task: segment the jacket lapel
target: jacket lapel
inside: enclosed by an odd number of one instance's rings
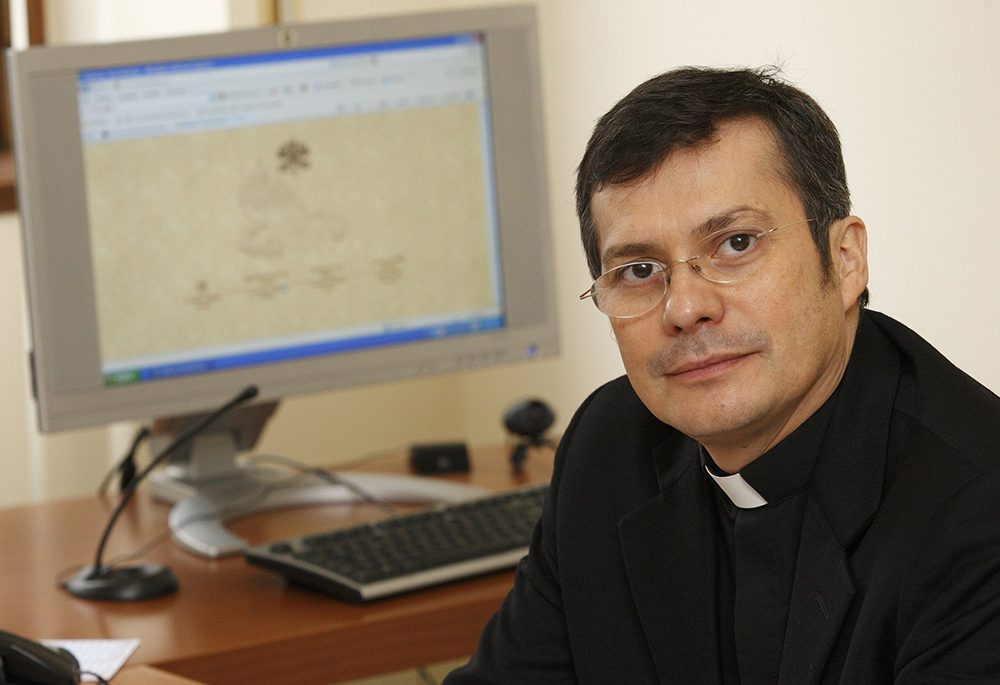
[[[815,500],[811,499],[807,507],[803,522],[802,536],[785,637],[778,685],[811,685],[818,682],[838,636],[855,591],[848,568],[844,551]]]
[[[678,434],[659,450],[660,455],[671,453],[676,455],[666,467],[660,458],[657,462],[661,493],[657,497],[626,516],[619,524],[619,534],[633,599],[661,682],[670,683],[704,683],[720,681],[718,646],[716,559],[717,522],[708,479],[700,475],[696,444]]]
[[[881,499],[891,416],[900,374],[900,362],[897,351],[863,313],[850,363],[843,378],[830,424],[810,486],[810,494],[805,513],[779,679],[779,685],[802,685],[819,683],[844,624],[855,591],[845,550],[865,531],[876,513]]]

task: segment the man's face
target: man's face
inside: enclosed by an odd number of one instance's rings
[[[832,273],[825,279],[807,222],[786,227],[772,234],[770,255],[761,268],[746,280],[733,284],[716,284],[703,279],[685,264],[675,265],[664,301],[642,316],[611,321],[628,376],[639,397],[658,418],[702,443],[720,467],[733,473],[795,429],[827,399],[839,383],[853,344],[857,313],[855,301],[867,283],[864,225],[854,216],[831,225]],[[721,124],[716,143],[672,153],[652,175],[633,184],[606,187],[593,195],[592,203],[603,270],[639,259],[654,259],[664,263],[694,256],[699,236],[712,226],[729,224],[750,225],[765,229],[807,219],[797,194],[780,178],[778,151],[768,128],[753,120]]]

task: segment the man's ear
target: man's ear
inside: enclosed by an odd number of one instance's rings
[[[858,216],[849,216],[832,223],[830,233],[831,243],[830,247],[833,258],[832,268],[839,273],[839,282],[845,311],[854,306],[858,298],[868,285],[867,240],[867,231],[864,223]]]

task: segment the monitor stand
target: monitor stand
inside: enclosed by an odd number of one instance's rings
[[[174,542],[182,548],[198,556],[217,558],[238,554],[247,546],[246,541],[229,531],[224,524],[237,518],[269,509],[322,504],[359,502],[357,491],[363,491],[379,501],[390,503],[422,503],[463,501],[485,495],[487,491],[478,487],[420,476],[337,471],[332,477],[348,485],[334,483],[317,475],[297,473],[292,470],[238,459],[238,455],[254,443],[275,407],[273,403],[262,411],[262,405],[239,408],[195,438],[177,458],[149,476],[151,492],[155,498],[175,504],[167,517]],[[198,416],[157,422],[154,432],[157,441],[164,442]]]

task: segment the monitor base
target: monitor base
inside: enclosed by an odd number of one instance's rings
[[[176,502],[168,517],[173,540],[182,548],[198,556],[217,558],[238,554],[247,546],[247,542],[227,529],[225,524],[229,521],[257,512],[286,507],[359,502],[358,496],[349,487],[334,484],[315,475],[291,474],[287,471],[247,464],[222,477],[193,484],[171,479],[168,469],[151,474],[153,493],[158,498]],[[384,502],[417,504],[439,502],[457,502],[480,497],[488,492],[482,488],[428,477],[354,472],[337,472],[336,477]]]

